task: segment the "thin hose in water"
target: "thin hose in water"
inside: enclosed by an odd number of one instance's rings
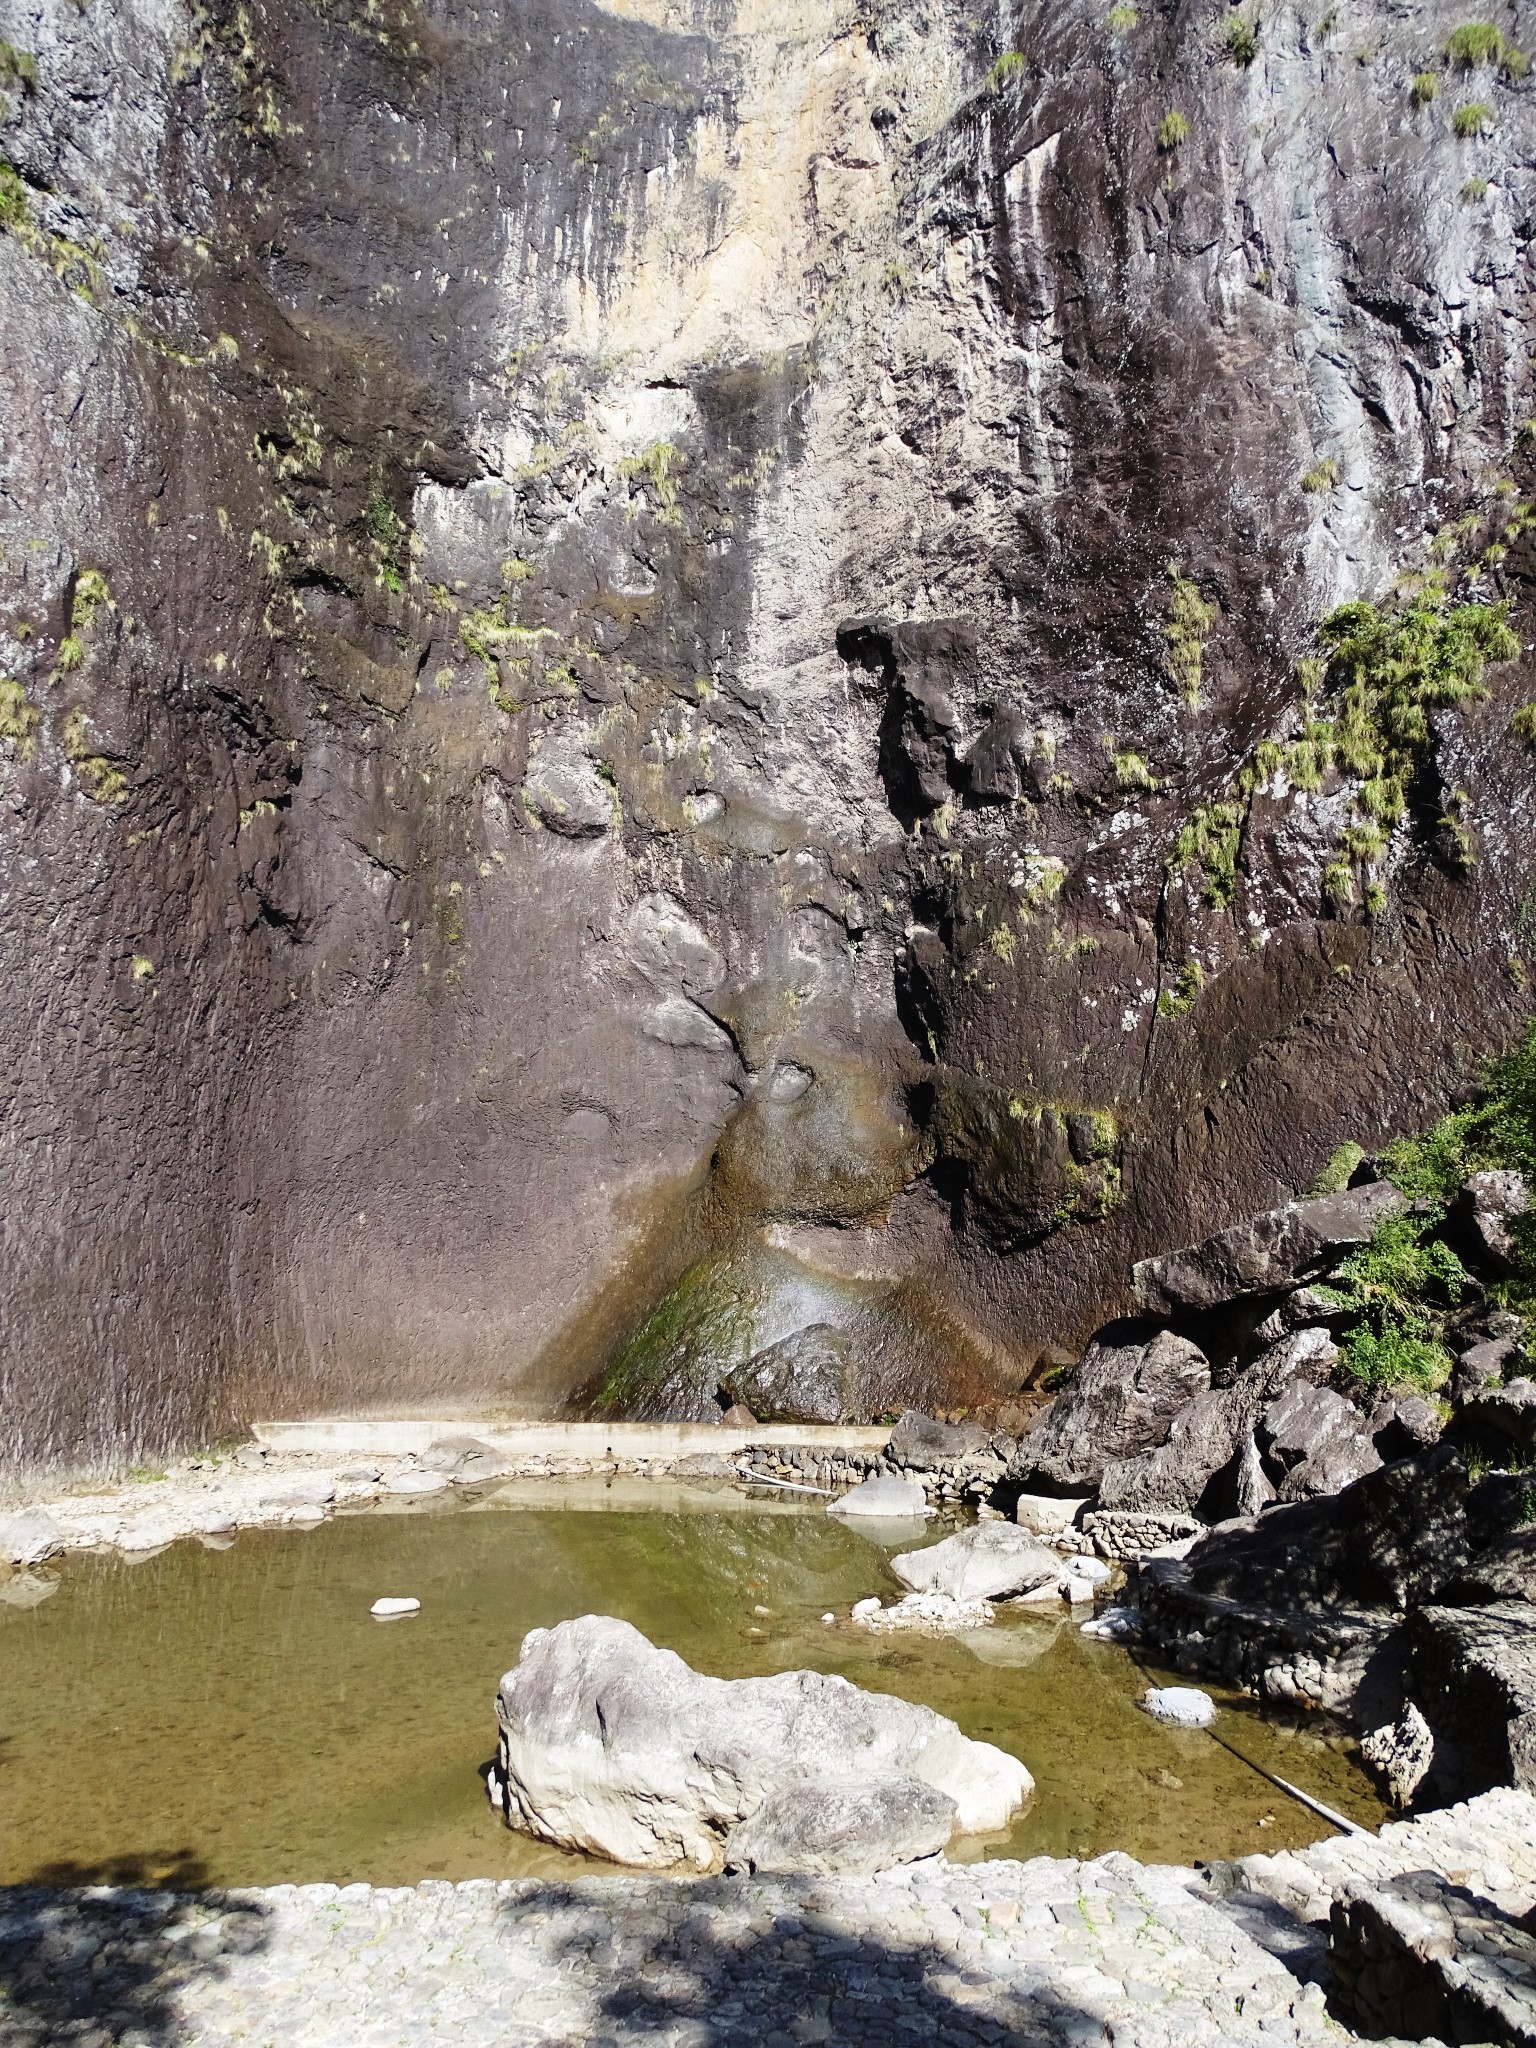
[[[1350,1834],[1369,1835],[1371,1831],[1254,1761],[1211,1727],[1207,1727],[1203,1732],[1256,1774],[1299,1803]],[[1155,1688],[1155,1678],[1134,1651],[1128,1651],[1133,1663],[1144,1678]]]

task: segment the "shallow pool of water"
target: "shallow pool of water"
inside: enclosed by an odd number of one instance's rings
[[[1083,1638],[1073,1620],[1015,1615],[968,1639],[872,1637],[846,1621],[855,1598],[900,1592],[885,1563],[890,1546],[819,1509],[634,1483],[615,1489],[538,1482],[465,1507],[345,1515],[312,1531],[249,1531],[223,1552],[183,1542],[138,1563],[91,1555],[57,1568],[57,1591],[31,1608],[0,1604],[0,1880],[258,1883],[537,1875],[598,1867],[505,1831],[488,1807],[478,1771],[495,1750],[494,1687],[529,1628],[591,1611],[620,1615],[700,1669],[729,1678],[808,1666],[931,1706],[1026,1761],[1038,1784],[1033,1804],[1007,1835],[955,1845],[951,1855],[1093,1855],[1116,1847],[1146,1861],[1183,1861],[1303,1843],[1331,1830],[1204,1733],[1157,1727],[1134,1704],[1148,1678],[1120,1647]],[[1311,1731],[1280,1727],[1230,1700],[1215,1731],[1250,1757],[1363,1823],[1383,1817],[1367,1781],[1346,1750]],[[418,1595],[420,1615],[380,1624],[367,1611],[379,1594]]]

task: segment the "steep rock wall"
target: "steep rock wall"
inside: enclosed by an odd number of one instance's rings
[[[1042,1340],[1076,1336],[1121,1299],[1128,1260],[1307,1182],[1338,1140],[1412,1121],[1524,1015],[1532,926],[1532,758],[1509,719],[1536,691],[1523,656],[1415,741],[1406,811],[1339,871],[1362,777],[1259,745],[1294,742],[1317,622],[1439,554],[1485,603],[1526,592],[1533,117],[1518,64],[1459,69],[1441,54],[1459,17],[1442,6],[1263,16],[1251,64],[1227,52],[1228,8],[1025,8],[985,22],[954,7],[302,5],[4,5],[0,308],[5,334],[0,603],[6,1451],[11,1460],[118,1456],[278,1406],[432,1397],[707,1401],[717,1359],[828,1320],[854,1333],[875,1402],[1012,1384]]]

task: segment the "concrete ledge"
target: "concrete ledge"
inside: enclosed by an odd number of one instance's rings
[[[673,1460],[701,1452],[731,1457],[751,1446],[793,1445],[833,1452],[840,1449],[879,1453],[891,1438],[890,1426],[755,1425],[746,1430],[708,1424],[619,1422],[527,1423],[454,1416],[398,1417],[359,1415],[257,1423],[252,1432],[257,1441],[273,1450],[299,1454],[397,1456],[420,1455],[442,1438],[470,1435],[507,1454],[588,1459],[619,1458]]]

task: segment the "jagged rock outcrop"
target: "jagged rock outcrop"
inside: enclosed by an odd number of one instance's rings
[[[212,1432],[254,1410],[445,1393],[692,1415],[750,1358],[821,1322],[880,1362],[875,1405],[1014,1391],[1037,1350],[1127,1308],[1127,1262],[1306,1186],[1339,1137],[1401,1127],[1511,1031],[1526,979],[1533,760],[1509,721],[1536,693],[1525,659],[1488,666],[1486,698],[1420,708],[1406,757],[1384,777],[1316,736],[1344,678],[1307,669],[1324,615],[1437,560],[1461,597],[1524,603],[1536,562],[1528,513],[1532,89],[1514,63],[1455,68],[1446,6],[1366,4],[1340,32],[1266,15],[1246,58],[1198,11],[804,5],[784,15],[482,3],[5,5],[0,120],[0,1058],[7,1235],[4,1459],[81,1460]]]

